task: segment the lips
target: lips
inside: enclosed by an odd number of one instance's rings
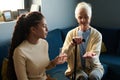
[[[85,22],[81,22],[81,24],[86,25],[84,24],[88,24]]]
[[[82,23],[80,24],[86,26],[88,24],[86,23]]]

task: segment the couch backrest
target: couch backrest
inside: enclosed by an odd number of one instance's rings
[[[118,44],[120,40],[120,28],[111,27],[107,28],[106,27],[102,28],[98,27],[94,27],[97,29],[102,33],[103,38],[103,42],[104,42],[107,49],[107,53],[115,55],[117,54],[118,47],[119,45]]]
[[[3,59],[8,56],[9,49],[12,35],[14,29],[15,21],[10,21],[12,22],[8,22],[0,23],[0,71],[1,73],[2,63]],[[1,80],[1,76],[0,75],[0,80]]]
[[[62,39],[64,43],[64,41],[68,32],[77,26],[71,26],[66,28],[61,29]]]
[[[56,29],[51,31],[50,31],[47,36],[46,40],[48,41],[49,47],[49,56],[51,60],[55,58],[55,57],[59,55],[59,50],[62,46],[63,42],[60,29]]]
[[[67,27],[69,28],[58,29],[54,29],[56,30],[49,31],[48,35],[46,39],[48,41],[49,47],[49,55],[50,59],[54,59],[55,57],[59,55],[59,51],[61,47],[62,47],[66,36],[68,31],[74,28],[75,27]]]

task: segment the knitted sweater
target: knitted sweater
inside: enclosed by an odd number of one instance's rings
[[[86,66],[85,70],[89,75],[89,71],[90,73],[92,69],[97,68],[98,68],[103,75],[104,71],[103,67],[100,62],[99,59],[100,51],[101,49],[102,37],[101,33],[94,28],[93,27],[89,27],[91,28],[91,32],[89,37],[87,46],[86,48],[86,52],[92,52],[96,53],[96,56],[94,58],[90,59],[85,59],[85,62]],[[78,36],[78,27],[75,28],[69,31],[67,35],[64,43],[62,48],[62,52],[67,54],[68,56],[68,61],[67,59],[68,65],[68,67],[65,73],[66,76],[70,76],[73,72],[74,68],[74,58],[75,46],[71,44],[71,42],[73,38],[74,37]],[[77,56],[77,70],[82,70],[81,61],[80,56]],[[77,55],[80,55],[80,48],[78,44],[77,47]]]
[[[17,80],[46,80],[47,76],[46,78],[46,72],[45,74],[46,68],[50,63],[48,53],[48,45],[47,41],[46,41],[43,39],[39,39],[39,42],[36,44],[32,44],[30,43],[26,40],[24,41],[15,49],[13,58],[14,60],[15,71],[17,76]]]

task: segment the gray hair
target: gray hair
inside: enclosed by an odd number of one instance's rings
[[[85,2],[81,2],[77,4],[75,11],[75,17],[77,17],[76,13],[77,15],[77,13],[80,9],[84,9],[88,12],[88,16],[91,17],[92,15],[92,8],[90,4]]]

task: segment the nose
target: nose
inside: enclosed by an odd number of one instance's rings
[[[46,26],[46,32],[48,32],[48,28]]]
[[[85,22],[85,18],[83,18],[82,17],[81,22]]]

